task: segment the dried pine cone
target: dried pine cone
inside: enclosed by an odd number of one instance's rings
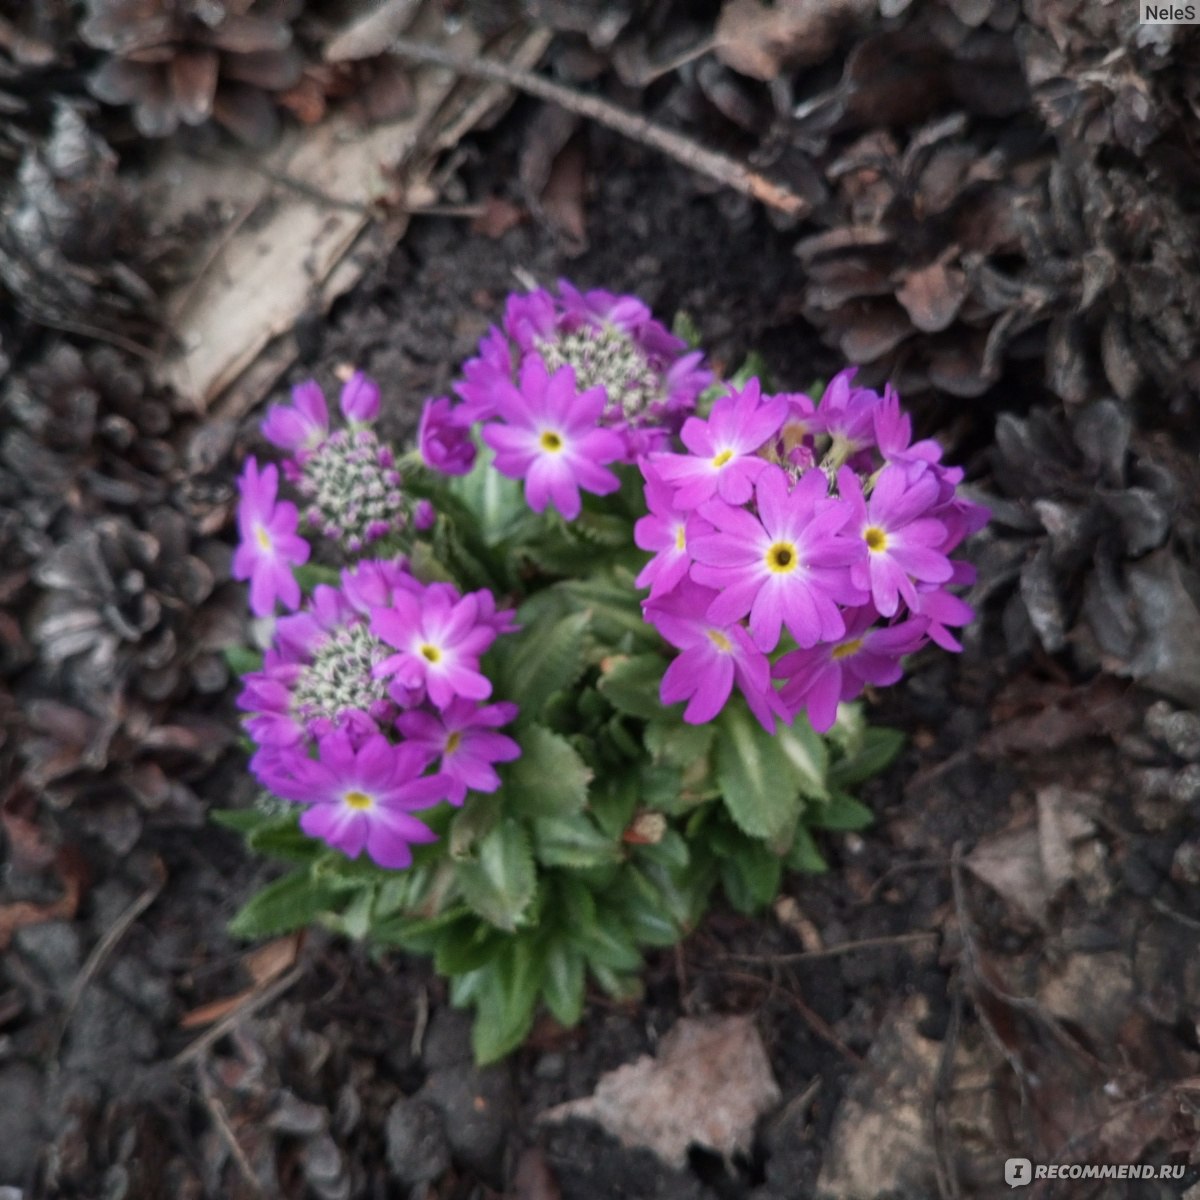
[[[1051,653],[1072,650],[1084,669],[1103,669],[1135,679],[1186,703],[1200,703],[1200,580],[1195,573],[1200,563],[1200,467],[1166,435],[1136,433],[1128,406],[1107,399],[1080,408],[1069,421],[1040,408],[1024,419],[1005,414],[998,420],[992,462],[994,478],[1007,499],[993,502],[993,521],[977,546],[981,583],[976,599],[1006,597],[1003,624],[1009,652],[1028,651],[1037,643]]]
[[[118,852],[127,853],[137,841],[144,815],[172,824],[197,825],[203,821],[204,805],[190,785],[204,776],[233,739],[227,723],[184,713],[166,725],[151,710],[118,698],[98,715],[56,701],[38,700],[27,707],[31,734],[20,747],[26,782],[56,809],[80,804],[90,814],[92,830]]]
[[[41,362],[12,378],[0,404],[0,412],[10,414],[39,445],[56,454],[71,457],[77,477],[72,484],[78,500],[75,506],[91,511],[107,505],[144,507],[164,502],[178,470],[177,455],[170,439],[176,419],[167,401],[147,391],[143,374],[116,350],[103,346],[83,352],[68,343],[58,343],[45,354]]]
[[[141,529],[125,517],[101,517],[50,553],[35,569],[34,580],[48,591],[35,610],[31,633],[43,663],[54,670],[60,668],[71,693],[93,708],[99,699],[129,688],[150,699],[162,700],[192,688],[203,693],[217,692],[229,681],[221,650],[242,636],[242,622],[234,588],[218,588],[218,582],[228,579],[229,551],[227,544],[206,538],[193,548],[189,521],[174,508],[162,507],[149,512]]]
[[[304,62],[292,43],[291,23],[302,7],[302,0],[87,0],[88,15],[79,29],[85,42],[112,55],[90,80],[93,93],[104,102],[132,106],[135,126],[145,137],[164,137],[183,125],[201,125],[212,118],[244,142],[261,147],[272,142],[278,128],[273,94],[290,89],[300,78]]]
[[[0,282],[11,294],[13,306],[35,322],[125,329],[136,334],[152,326],[146,315],[153,308],[154,293],[129,264],[141,261],[140,248],[127,244],[138,223],[131,221],[125,190],[117,178],[117,159],[110,147],[88,129],[80,113],[66,104],[58,105],[50,137],[25,153],[13,184],[0,195]]]

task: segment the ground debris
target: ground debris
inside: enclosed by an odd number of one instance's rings
[[[574,1117],[595,1120],[627,1146],[646,1146],[668,1164],[684,1166],[689,1148],[693,1143],[727,1157],[749,1149],[757,1119],[779,1102],[780,1092],[772,1076],[769,1061],[753,1022],[745,1017],[681,1019],[663,1039],[655,1058],[644,1057],[604,1076],[592,1096],[563,1104],[542,1114],[543,1121],[558,1122]]]

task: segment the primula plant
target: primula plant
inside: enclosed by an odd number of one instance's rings
[[[636,995],[643,950],[673,944],[698,922],[718,886],[735,907],[750,912],[776,897],[784,871],[826,869],[811,831],[862,828],[871,815],[848,791],[884,766],[900,745],[896,733],[867,727],[855,697],[901,678],[903,659],[931,642],[951,651],[971,609],[949,589],[971,582],[970,566],[949,556],[987,515],[959,492],[962,470],[944,465],[936,442],[916,441],[894,392],[855,387],[851,369],[831,379],[819,401],[802,393],[765,394],[757,377],[717,382],[700,354],[666,329],[638,299],[564,285],[513,297],[448,396],[425,403],[415,451],[400,457],[375,432],[380,390],[360,373],[344,385],[336,429],[318,386],[308,382],[268,413],[262,431],[285,455],[281,476],[297,500],[280,499],[280,469],[248,459],[242,476],[237,577],[248,580],[251,610],[271,628],[262,658],[246,650],[240,704],[263,797],[254,809],[220,814],[258,850],[294,867],[248,903],[233,924],[242,936],[265,936],[317,920],[354,937],[433,956],[456,1004],[475,1007],[474,1050],[483,1062],[503,1056],[526,1036],[541,1004],[567,1026],[580,1020],[588,980],[617,997]]]

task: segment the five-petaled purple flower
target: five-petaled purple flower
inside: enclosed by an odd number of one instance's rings
[[[447,585],[429,586],[423,598],[397,594],[389,608],[374,610],[370,631],[398,651],[372,668],[376,678],[394,677],[392,695],[407,706],[424,691],[439,709],[445,709],[456,696],[482,701],[491,694],[492,684],[480,671],[479,658],[497,636],[492,624],[480,620],[479,601],[474,593],[461,598]]]
[[[661,477],[676,488],[675,504],[683,509],[692,508],[717,494],[729,504],[742,504],[750,499],[754,482],[769,463],[758,453],[779,431],[789,413],[789,402],[784,396],[763,398],[758,380],[750,379],[741,391],[731,388],[729,394],[716,401],[707,421],[692,416],[684,424],[680,438],[691,453],[687,455],[662,453],[651,456],[650,461]]]
[[[700,725],[713,719],[727,702],[736,681],[752,712],[769,732],[775,731],[775,716],[784,713],[771,686],[770,665],[739,622],[715,623],[706,616],[718,593],[686,579],[671,594],[645,604],[645,615],[667,641],[682,651],[666,669],[659,693],[664,705],[688,700],[683,720]]]
[[[421,776],[425,758],[417,746],[394,745],[381,735],[373,736],[356,748],[346,732],[337,730],[320,739],[316,759],[296,753],[281,756],[274,767],[274,787],[283,798],[305,804],[299,827],[309,835],[320,839],[354,859],[365,849],[372,861],[385,868],[404,868],[412,864],[412,845],[437,841],[436,835],[411,813],[430,807],[447,798],[449,782],[440,775]]]
[[[827,495],[828,480],[821,470],[811,469],[790,490],[787,474],[779,467],[768,465],[754,486],[757,516],[719,501],[706,505],[702,512],[720,532],[694,540],[692,577],[699,583],[720,589],[707,614],[719,624],[749,615],[749,627],[756,645],[766,653],[777,647],[784,624],[802,648],[841,637],[844,630],[841,605],[862,603],[866,592],[852,582],[849,567],[864,556],[864,546],[841,533],[849,517],[845,503]]]
[[[425,766],[439,758],[438,771],[448,782],[448,799],[456,805],[462,804],[469,788],[478,792],[495,792],[500,786],[500,779],[492,764],[516,760],[521,752],[519,745],[512,739],[495,731],[497,727],[511,722],[517,714],[517,705],[510,703],[498,703],[482,707],[458,697],[440,712],[412,711],[402,713],[395,723],[409,744],[421,750]]]
[[[838,473],[839,492],[850,505],[851,513],[846,530],[858,538],[869,553],[853,565],[851,575],[855,585],[868,590],[881,616],[890,617],[897,613],[902,598],[913,610],[919,606],[914,582],[941,584],[952,578],[953,566],[939,548],[947,536],[944,524],[928,515],[939,498],[939,486],[932,472],[916,467],[912,475],[900,464],[889,464],[878,475],[869,499],[865,499],[860,481],[855,473],[845,466]]]
[[[563,365],[551,377],[539,358],[530,358],[522,365],[519,388],[508,383],[498,390],[498,415],[504,423],[489,423],[483,427],[483,439],[495,452],[494,467],[508,477],[525,479],[525,498],[532,509],[540,513],[551,502],[565,519],[573,520],[581,512],[581,490],[602,496],[618,490],[619,478],[604,466],[622,457],[623,445],[617,434],[596,424],[605,406],[605,394],[599,387],[578,393],[573,368]]]
[[[791,712],[805,711],[817,732],[827,732],[835,722],[839,702],[852,700],[861,694],[867,684],[886,685],[896,682],[902,675],[901,658],[916,651],[924,643],[928,621],[922,617],[912,618],[892,626],[876,626],[880,614],[869,604],[845,613],[845,633],[839,640],[793,651],[782,656],[773,667],[772,675],[786,681],[778,696]]]
[[[298,608],[300,601],[300,588],[291,568],[306,562],[310,554],[310,545],[296,534],[298,514],[295,504],[285,501],[277,501],[278,471],[274,465],[268,465],[260,472],[255,457],[247,459],[239,481],[240,499],[238,509],[238,520],[241,539],[233,560],[233,577],[238,580],[250,580],[250,610],[259,617],[272,615],[277,599],[290,609]]]

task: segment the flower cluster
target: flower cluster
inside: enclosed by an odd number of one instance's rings
[[[300,827],[354,858],[364,849],[381,867],[406,867],[411,861],[410,844],[434,840],[432,832],[411,813],[441,802],[463,803],[468,789],[489,792],[500,786],[493,764],[517,758],[518,744],[495,730],[515,718],[516,704],[487,702],[492,686],[480,669],[480,658],[499,635],[513,630],[510,611],[498,611],[492,594],[485,590],[463,595],[446,583],[421,584],[402,562],[366,560],[342,572],[339,586],[318,585],[302,611],[279,619],[261,670],[247,675],[237,705],[248,714],[244,727],[258,746],[250,767],[263,786],[282,798],[305,805]]]
[[[950,650],[961,648],[949,629],[970,621],[971,609],[946,588],[972,581],[971,566],[948,557],[964,538],[987,521],[987,511],[957,493],[963,471],[941,464],[941,448],[933,441],[912,442],[911,423],[890,386],[881,394],[854,386],[852,368],[832,379],[819,405],[803,394],[764,396],[756,379],[718,399],[706,421],[692,416],[680,431],[686,453],[654,451],[640,461],[649,513],[635,527],[636,544],[654,554],[636,582],[651,589],[643,608],[647,618],[680,653],[666,673],[661,692],[665,704],[687,699],[686,721],[707,722],[723,707],[736,683],[759,720],[771,730],[776,716],[789,721],[802,710],[822,733],[833,725],[838,703],[858,696],[868,683],[893,683],[901,674],[900,659],[931,640]]]
[[[380,440],[372,425],[379,413],[380,393],[374,381],[358,371],[345,384],[340,395],[340,408],[347,425],[331,431],[327,404],[319,386],[311,380],[293,389],[293,405],[273,405],[261,427],[268,440],[293,456],[284,462],[284,472],[306,501],[304,516],[312,527],[354,554],[390,533],[403,531],[414,515],[401,489],[402,482],[392,449]]]
[[[561,281],[556,295],[543,289],[509,297],[501,327],[493,327],[481,343],[479,356],[464,365],[457,406],[444,396],[428,402],[422,416],[419,445],[426,464],[445,473],[466,473],[475,459],[470,428],[482,424],[482,439],[496,451],[495,468],[511,478],[525,479],[528,503],[539,513],[550,503],[569,521],[581,512],[581,491],[604,496],[619,486],[610,464],[629,463],[666,445],[712,379],[699,352],[689,352],[683,340],[669,333],[638,298],[599,291],[581,292]]]

